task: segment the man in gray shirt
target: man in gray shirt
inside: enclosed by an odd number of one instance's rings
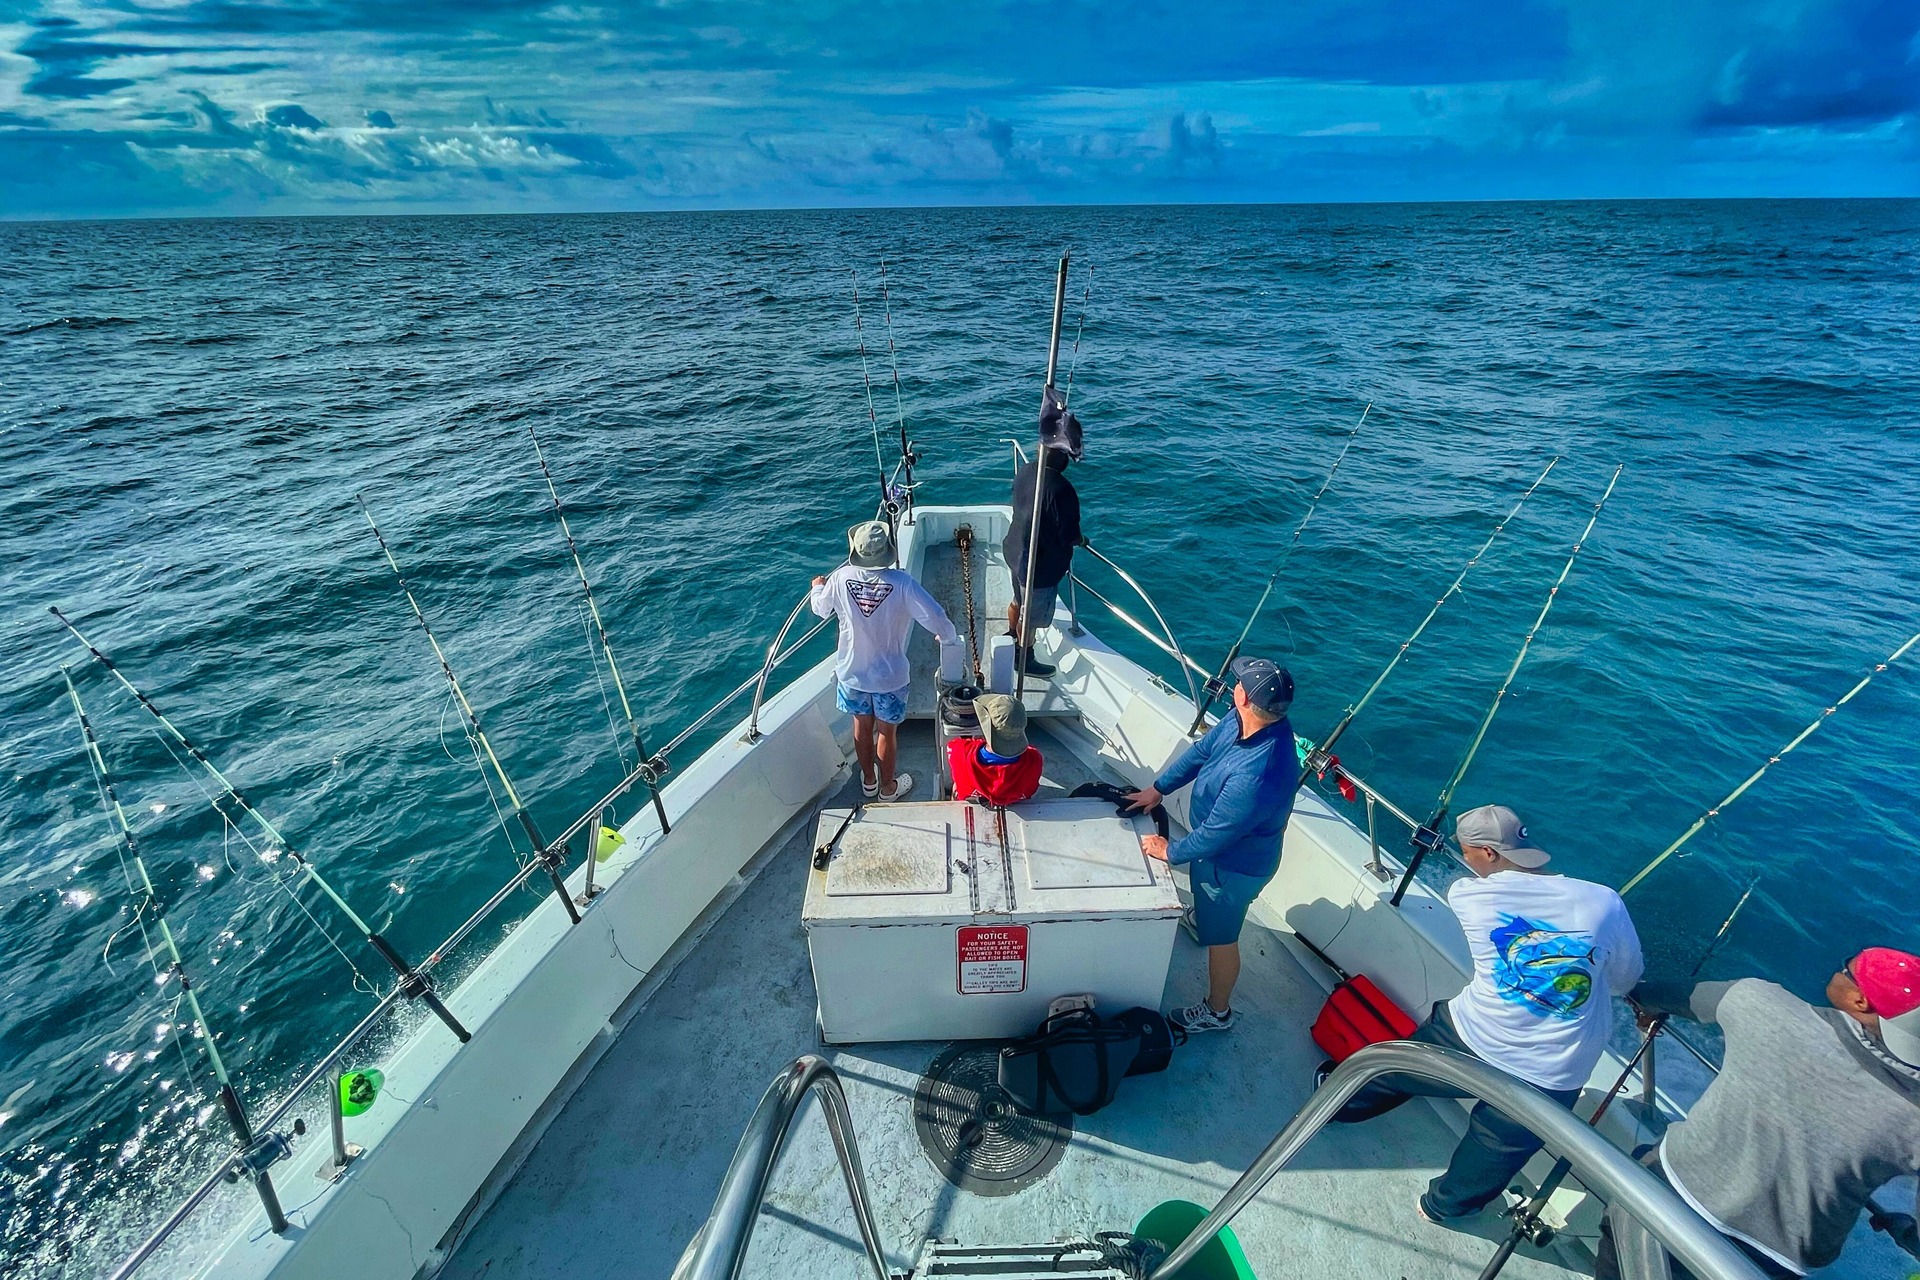
[[[1869,948],[1850,959],[1831,979],[1826,993],[1831,1008],[1818,1008],[1761,979],[1689,984],[1641,984],[1632,997],[1644,1014],[1684,1012],[1722,1027],[1726,1047],[1722,1070],[1684,1120],[1672,1126],[1646,1163],[1710,1223],[1743,1250],[1769,1277],[1797,1277],[1836,1261],[1856,1221],[1877,1188],[1920,1168],[1920,957],[1887,948]],[[1913,1218],[1885,1213],[1886,1224],[1904,1248],[1915,1249]],[[1611,1237],[1603,1234],[1595,1276],[1608,1280],[1619,1275]],[[1690,1274],[1674,1261],[1675,1280]]]

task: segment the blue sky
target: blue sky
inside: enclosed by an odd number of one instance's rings
[[[668,0],[642,5],[456,0],[123,0],[110,4],[0,0],[0,216],[1193,201],[1282,201],[1669,196],[1920,195],[1920,0],[1306,0],[921,4]]]

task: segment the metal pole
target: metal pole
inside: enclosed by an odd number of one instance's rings
[[[1023,699],[1027,660],[1031,652],[1033,629],[1030,607],[1035,573],[1035,545],[1038,539],[1045,492],[1047,467],[1045,439],[1041,436],[1034,459],[1035,473],[1032,516],[1026,548],[1026,569],[1020,605],[1020,625],[1015,636],[1016,699]],[[1071,253],[1063,253],[1058,264],[1046,380],[1043,390],[1043,411],[1050,404],[1054,389],[1063,320],[1064,304]]]

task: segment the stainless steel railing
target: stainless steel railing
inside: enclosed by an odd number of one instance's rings
[[[876,1280],[892,1280],[876,1224],[844,1090],[835,1071],[823,1058],[809,1054],[796,1059],[772,1082],[750,1120],[726,1172],[711,1215],[674,1273],[674,1280],[734,1280],[739,1274],[773,1174],[801,1107],[810,1092],[818,1094],[865,1249]]]
[[[1728,1241],[1650,1173],[1571,1112],[1524,1083],[1476,1059],[1418,1042],[1396,1041],[1366,1047],[1340,1065],[1268,1145],[1193,1232],[1153,1272],[1149,1280],[1167,1280],[1186,1266],[1365,1085],[1389,1073],[1401,1073],[1447,1084],[1493,1106],[1543,1139],[1547,1150],[1568,1161],[1584,1186],[1644,1227],[1648,1233],[1703,1280],[1764,1280],[1760,1272]]]

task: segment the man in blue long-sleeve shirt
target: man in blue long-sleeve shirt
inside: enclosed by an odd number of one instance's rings
[[[1193,782],[1189,805],[1189,835],[1170,843],[1155,836],[1144,841],[1148,855],[1188,867],[1193,897],[1193,921],[1196,939],[1208,949],[1208,998],[1171,1014],[1169,1019],[1190,1033],[1229,1029],[1238,1020],[1229,1000],[1240,971],[1239,936],[1249,906],[1275,874],[1298,779],[1298,757],[1287,713],[1295,690],[1291,674],[1267,659],[1241,658],[1234,663],[1233,709],[1146,788],[1129,796],[1137,809],[1151,808],[1168,793]]]

